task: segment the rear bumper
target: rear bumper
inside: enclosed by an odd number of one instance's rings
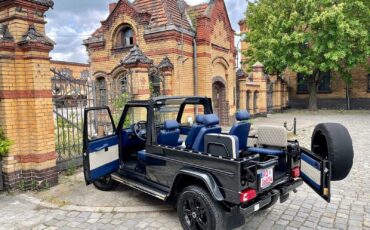
[[[280,203],[282,203],[286,201],[288,197],[289,192],[296,189],[297,188],[302,185],[303,182],[301,178],[296,180],[287,182],[281,185],[274,188],[271,192],[266,195],[259,197],[258,197],[256,202],[248,206],[244,207],[244,208],[239,206],[240,212],[241,214],[245,216],[253,213],[254,212],[267,205],[273,200],[277,199],[278,196],[280,196]]]
[[[296,180],[290,181],[275,187],[271,191],[266,194],[262,196],[257,197],[254,202],[246,206],[234,206],[231,210],[229,217],[230,229],[239,227],[245,224],[245,217],[255,212],[264,207],[272,202],[276,202],[280,196],[280,203],[285,202],[289,196],[289,192],[294,190],[303,184],[302,178]]]

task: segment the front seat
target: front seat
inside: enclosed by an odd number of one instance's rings
[[[173,120],[168,120],[164,122],[164,126],[157,137],[157,143],[161,145],[170,146],[175,147],[179,145],[179,139],[180,135],[179,124],[177,121]]]
[[[196,122],[191,128],[187,136],[185,141],[185,145],[187,149],[191,149],[197,136],[202,128],[204,127],[203,121],[204,117],[204,115],[197,115],[195,119],[196,121]]]
[[[229,133],[231,135],[237,136],[239,140],[239,149],[241,150],[245,150],[247,147],[247,142],[251,126],[251,123],[248,122],[249,118],[250,120],[250,115],[248,111],[244,110],[240,111],[239,110],[236,114],[236,119],[237,121],[231,129]]]
[[[222,130],[220,126],[219,125],[219,118],[214,114],[207,114],[209,115],[204,115],[203,122],[204,127],[202,128],[201,129],[195,140],[192,148],[194,151],[203,152],[204,152],[204,143],[205,135],[211,133],[220,134]]]

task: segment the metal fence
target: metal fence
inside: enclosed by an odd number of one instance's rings
[[[58,170],[64,170],[70,167],[76,167],[82,165],[83,137],[84,111],[86,107],[106,106],[110,106],[114,121],[117,124],[126,102],[131,99],[129,75],[126,73],[112,79],[99,78],[92,80],[89,76],[85,75],[79,78],[75,78],[67,71],[52,69],[54,76],[52,77],[53,109],[55,129],[55,141],[56,151],[58,156],[57,160]],[[94,116],[94,119],[89,119],[89,122],[96,125],[101,116]]]
[[[64,170],[69,167],[70,163],[76,166],[82,164],[81,155],[82,157],[83,139],[84,108],[88,107],[92,107],[96,105],[94,81],[89,81],[89,76],[78,78],[74,78],[66,72],[55,70],[57,69],[51,69],[54,74],[52,81],[53,108],[55,131],[55,141],[56,151],[58,156],[57,161],[59,170]]]

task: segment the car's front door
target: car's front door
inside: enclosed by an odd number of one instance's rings
[[[85,179],[87,184],[103,178],[119,169],[119,151],[118,138],[115,125],[109,107],[100,107],[96,108],[91,108],[85,109],[84,120],[84,137],[83,162]]]
[[[304,182],[308,185],[318,194],[324,199],[328,202],[330,202],[331,192],[330,193],[331,170],[331,162],[305,148],[301,148],[301,176]]]

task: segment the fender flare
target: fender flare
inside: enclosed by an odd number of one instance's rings
[[[171,189],[171,193],[174,189],[174,184],[177,180],[178,177],[182,175],[190,176],[201,180],[206,186],[208,190],[214,199],[218,201],[223,201],[224,197],[221,192],[215,180],[211,174],[197,170],[193,169],[186,168],[178,171],[173,182],[174,182],[172,187]]]

